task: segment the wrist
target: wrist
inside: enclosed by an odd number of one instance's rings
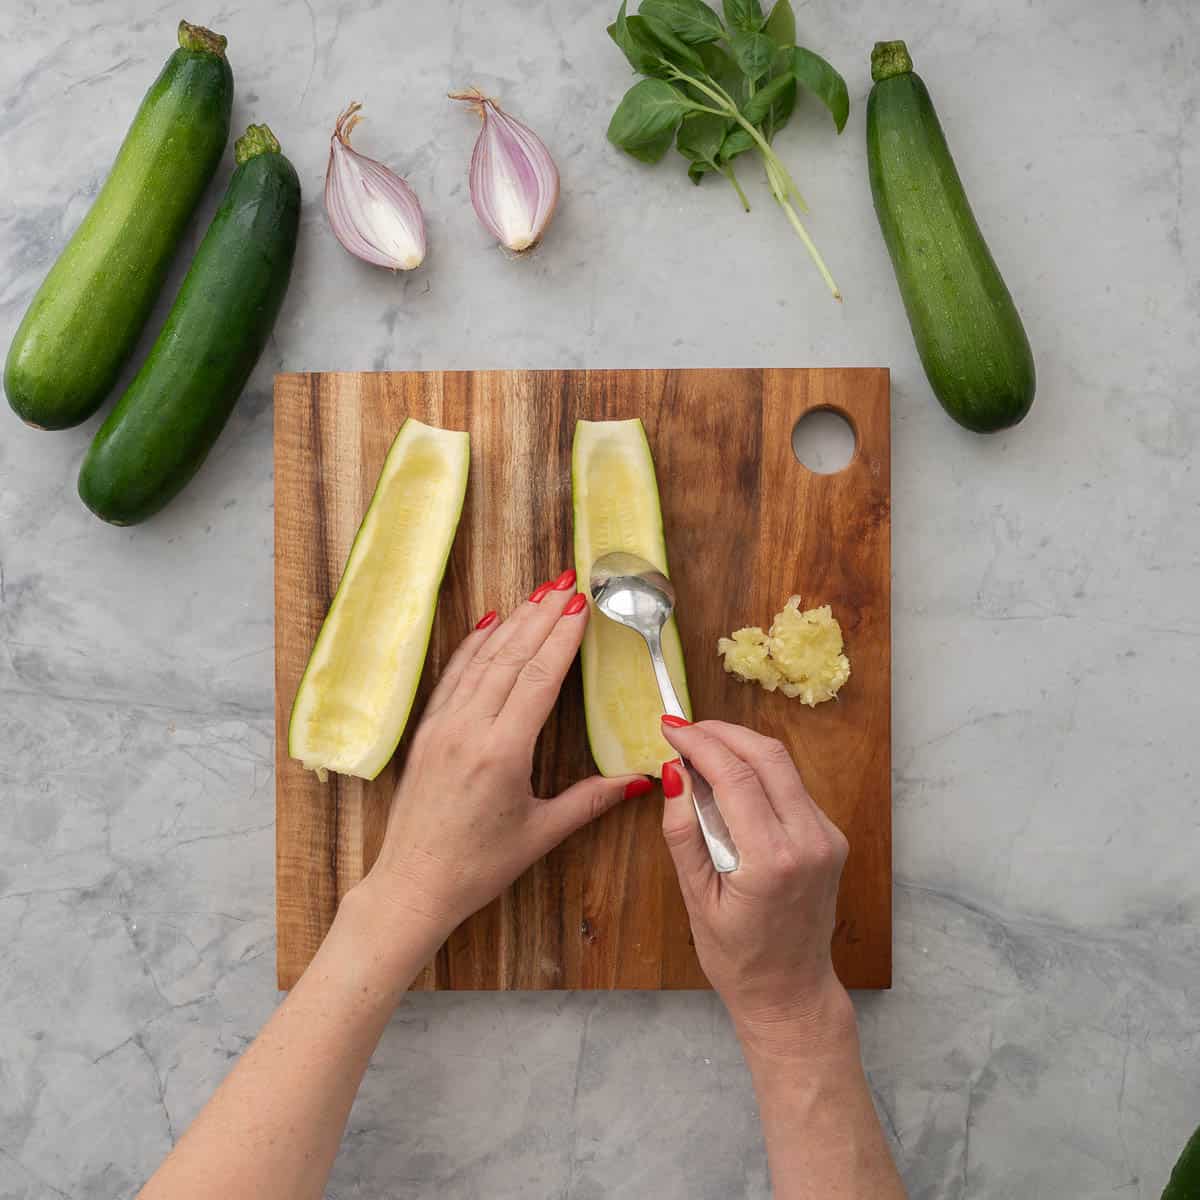
[[[444,861],[430,855],[412,852],[402,856],[389,852],[386,845],[372,868],[353,890],[372,896],[371,903],[379,912],[392,914],[393,919],[405,925],[414,923],[437,937],[439,945],[474,911],[474,907],[464,902],[464,884]]]
[[[365,985],[386,991],[403,993],[420,971],[434,956],[450,932],[443,922],[417,904],[409,905],[393,889],[383,888],[369,875],[347,892],[340,904],[328,939],[341,951],[341,957],[353,963],[355,972],[362,976]]]
[[[730,1015],[750,1069],[769,1062],[806,1060],[847,1051],[858,1053],[856,1017],[849,994],[837,979],[832,975],[817,988],[767,1003],[730,1005]]]

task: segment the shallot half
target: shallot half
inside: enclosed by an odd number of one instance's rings
[[[535,245],[543,235],[554,213],[559,193],[559,173],[547,147],[533,131],[504,111],[495,100],[474,88],[450,94],[450,98],[472,104],[482,121],[482,128],[477,139],[470,164],[469,183],[472,202],[479,220],[502,245],[515,252],[525,251]]]
[[[426,251],[426,239],[423,213],[416,194],[405,180],[380,163],[357,152],[350,144],[350,133],[359,121],[361,105],[354,101],[338,118],[332,138],[325,187],[325,206],[333,233],[346,250],[364,261],[396,270],[411,270],[422,264]]]

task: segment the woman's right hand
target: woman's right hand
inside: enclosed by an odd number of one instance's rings
[[[737,725],[707,721],[682,727],[664,721],[663,734],[711,783],[741,858],[738,870],[720,875],[713,869],[694,809],[689,777],[678,761],[663,766],[664,834],[676,867],[701,966],[728,1008],[742,1041],[773,1055],[802,1051],[854,1022],[850,1001],[831,967],[831,946],[839,879],[849,849],[845,837],[809,796],[785,745]]]

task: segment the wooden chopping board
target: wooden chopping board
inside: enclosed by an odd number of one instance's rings
[[[570,455],[575,420],[642,417],[654,453],[695,714],[744,723],[787,742],[814,797],[846,833],[852,846],[840,893],[833,959],[847,987],[886,988],[891,980],[890,594],[890,436],[888,373],[881,369],[702,370],[292,374],[275,383],[275,513],[278,982],[291,987],[318,948],[345,891],[361,878],[377,854],[407,740],[376,782],[333,776],[324,785],[287,756],[287,728],[293,697],[391,441],[405,416],[472,433],[468,498],[443,587],[411,734],[425,696],[461,637],[487,608],[511,609],[538,583],[573,564]],[[659,830],[661,795],[620,806],[533,867],[506,894],[457,930],[414,986],[421,989],[697,988],[707,986],[691,944],[687,917]],[[745,624],[765,625],[793,591],[809,604],[830,603],[844,630],[853,672],[838,701],[811,709],[726,676],[715,648],[717,637]],[[533,782],[547,795],[592,772],[577,664],[538,746]],[[823,407],[844,413],[855,429],[858,449],[851,464],[836,475],[814,475],[796,461],[790,438],[799,417]]]

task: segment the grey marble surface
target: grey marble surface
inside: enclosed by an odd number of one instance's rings
[[[847,296],[834,306],[751,170],[754,213],[745,217],[722,186],[689,187],[677,162],[650,170],[614,153],[602,138],[609,111],[630,78],[604,36],[609,4],[460,1],[454,4],[279,2],[213,7],[17,0],[0,28],[0,152],[8,167],[0,223],[0,341],[6,343],[34,289],[98,188],[125,127],[185,15],[226,32],[238,84],[235,123],[269,120],[298,168],[306,191],[301,249],[285,311],[252,384],[205,470],[167,514],[132,532],[100,526],[76,500],[75,473],[96,423],[51,436],[0,416],[0,1198],[130,1197],[277,1003],[273,982],[271,373],[282,368],[888,364],[894,377],[896,989],[858,998],[867,1068],[912,1196],[927,1200],[1157,1198],[1178,1148],[1200,1117],[1200,744],[1194,688],[1200,665],[1200,244],[1194,218],[1200,198],[1200,18],[1188,0],[801,4],[801,36],[846,71],[855,108],[841,141],[810,106],[779,143],[813,204],[812,228]],[[422,996],[397,1013],[366,1079],[329,1192],[336,1197],[649,1197],[676,1200],[769,1194],[755,1108],[724,1014],[708,995]],[[871,210],[862,144],[870,43],[905,36],[936,99],[979,217],[1025,316],[1040,366],[1039,402],[1020,429],[986,440],[963,433],[940,413],[923,380]],[[472,82],[500,95],[555,148],[566,193],[550,237],[529,261],[507,262],[473,221],[464,181],[475,125],[442,96]],[[359,145],[405,170],[430,215],[427,268],[404,280],[356,264],[331,240],[319,202],[329,127],[349,98],[367,104]],[[217,201],[207,197],[190,249]]]

